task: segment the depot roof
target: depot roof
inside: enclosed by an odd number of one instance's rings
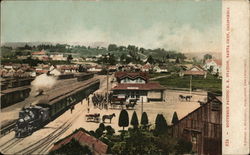
[[[140,84],[119,84],[112,89],[113,90],[162,90],[167,89],[161,85],[160,84],[155,82],[150,82],[152,83]]]

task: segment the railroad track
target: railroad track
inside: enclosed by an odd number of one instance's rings
[[[56,141],[59,137],[69,129],[75,121],[77,117],[79,117],[82,113],[83,108],[78,112],[77,112],[76,116],[70,119],[69,119],[56,130],[49,134],[49,135],[25,148],[15,153],[18,154],[30,154],[35,152],[37,154],[42,154],[46,153],[47,150],[51,147],[52,143]]]
[[[8,150],[12,148],[16,145],[22,141],[23,141],[23,137],[22,139],[13,138],[4,144],[0,146],[2,152],[6,152]]]
[[[11,122],[13,123],[8,124],[8,125],[3,127],[3,128],[0,129],[0,134],[1,132],[0,138],[6,135],[6,133],[10,133],[13,129],[14,131],[15,125],[15,121]]]

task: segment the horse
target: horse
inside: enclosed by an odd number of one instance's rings
[[[110,120],[110,124],[112,119],[112,118],[116,116],[114,112],[113,114],[109,115],[103,115],[102,119],[103,121],[103,123],[105,123],[105,119],[109,119]]]
[[[190,101],[192,97],[193,96],[186,96],[185,99],[186,97],[186,101]]]
[[[181,100],[186,99],[186,97],[182,95],[179,95],[179,99]]]

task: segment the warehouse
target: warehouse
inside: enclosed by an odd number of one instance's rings
[[[172,127],[172,133],[173,137],[182,138],[183,138],[193,143],[193,151],[198,153],[199,154],[209,154],[218,155],[222,153],[222,141],[221,143],[222,135],[222,107],[221,96],[216,96],[215,94],[209,93],[208,94],[208,101],[195,110],[184,117],[175,124]]]

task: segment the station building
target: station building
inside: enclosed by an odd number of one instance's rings
[[[132,99],[137,99],[138,102],[144,101],[142,102],[159,101],[163,101],[165,98],[164,92],[166,88],[156,82],[149,82],[149,78],[147,73],[145,72],[117,72],[116,71],[115,76],[117,82],[116,86],[112,88],[113,94],[117,96],[119,98],[125,98],[127,103],[128,101]]]

